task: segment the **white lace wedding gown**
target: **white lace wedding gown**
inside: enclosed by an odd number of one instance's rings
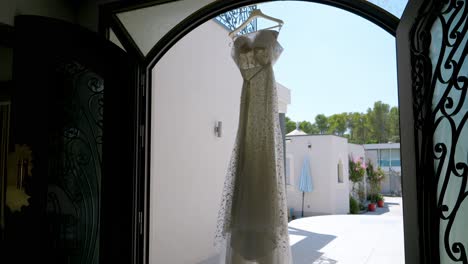
[[[287,208],[284,179],[284,164],[282,135],[279,124],[277,89],[272,66],[282,52],[282,48],[277,41],[278,32],[273,30],[261,30],[253,33],[237,37],[233,43],[232,56],[239,68],[244,80],[241,97],[240,113],[238,130],[235,144],[225,183],[221,208],[218,217],[218,223],[215,241],[217,245],[225,250],[225,264],[245,264],[249,263],[270,264],[291,264],[291,258],[288,233]]]

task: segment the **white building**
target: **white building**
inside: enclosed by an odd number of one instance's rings
[[[332,214],[347,214],[349,210],[349,197],[353,189],[353,184],[349,179],[349,159],[363,159],[366,163],[370,160],[376,168],[380,166],[387,174],[381,185],[381,193],[401,195],[401,168],[399,143],[385,144],[371,144],[363,145],[348,143],[348,139],[332,135],[308,135],[298,128],[286,135],[286,175],[288,208],[295,218],[301,217],[304,210],[304,216],[308,216]],[[308,159],[313,190],[303,194],[299,188],[300,178],[303,167],[304,159]],[[360,186],[364,186],[364,197],[367,197],[368,187],[365,176]],[[357,195],[359,185],[356,183],[355,190]],[[302,210],[303,196],[304,198],[304,208]]]
[[[308,160],[310,167],[310,173],[312,181],[313,191],[304,194],[304,216],[324,215],[333,214],[347,214],[349,211],[349,194],[350,186],[348,174],[348,142],[346,138],[330,135],[299,135],[297,132],[286,135],[286,174],[287,190],[288,208],[293,209],[295,217],[301,216],[302,208],[302,193],[299,188],[300,177],[304,159]]]
[[[240,94],[243,82],[240,72],[231,57],[231,48],[227,30],[214,21],[208,21],[177,42],[157,64],[153,72],[153,80],[157,80],[154,84],[152,108],[153,118],[151,185],[150,263],[195,264],[216,263],[217,253],[214,247],[214,240],[218,214],[225,177],[237,129],[239,112]],[[285,113],[290,102],[290,91],[282,85],[278,85],[279,111]],[[214,133],[215,125],[217,121],[222,121],[222,132],[220,138]]]
[[[389,195],[392,194],[397,195],[401,195],[401,168],[400,147],[400,143],[385,143],[381,144],[368,144],[364,145],[367,160],[368,158],[375,166],[375,167],[379,166],[383,169],[385,173],[385,177],[381,184],[381,193]]]

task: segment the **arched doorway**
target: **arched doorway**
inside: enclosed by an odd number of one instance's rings
[[[325,1],[307,1],[329,5],[347,10],[363,17],[383,28],[391,34],[396,35],[398,47],[399,93],[401,112],[400,123],[402,139],[402,156],[403,174],[412,175],[403,181],[403,194],[405,201],[405,240],[406,258],[408,263],[430,263],[439,258],[439,248],[453,260],[466,261],[466,255],[460,252],[465,247],[460,247],[460,243],[439,238],[439,218],[450,218],[454,220],[456,216],[445,217],[439,216],[436,205],[438,181],[426,175],[440,175],[441,171],[434,172],[432,168],[434,164],[431,151],[433,142],[432,135],[437,128],[431,113],[438,109],[431,108],[432,89],[430,83],[433,78],[430,73],[429,39],[423,36],[430,32],[435,20],[443,14],[462,20],[455,11],[450,14],[447,10],[459,10],[455,4],[437,5],[434,0],[427,4],[420,1],[411,1],[401,21],[378,8],[364,1]],[[109,28],[128,52],[139,59],[142,67],[141,75],[142,93],[140,124],[142,146],[148,146],[150,142],[150,119],[151,91],[148,84],[152,83],[150,71],[163,55],[179,40],[186,34],[206,21],[224,12],[247,5],[262,2],[245,0],[246,1],[233,1],[213,2],[200,9],[194,7],[190,10],[184,10],[185,14],[165,30],[149,49],[142,50],[138,43],[126,29],[118,14],[161,4],[171,4],[159,1],[137,5],[111,5],[104,8],[103,17],[108,19],[102,25],[102,32],[109,34]],[[140,175],[146,175],[141,183],[140,192],[142,199],[139,210],[146,222],[143,226],[148,227],[147,199],[149,172],[148,165],[149,147],[140,154],[141,168]],[[462,191],[455,200],[459,207],[465,196]],[[144,234],[140,239],[143,251],[147,242]],[[458,97],[457,105],[465,99],[465,95]],[[450,228],[445,226],[444,231],[447,237],[447,228],[450,235]],[[467,52],[460,52],[459,60]],[[461,132],[465,120],[459,124]],[[449,34],[439,31],[434,34]],[[446,203],[440,201],[439,206]]]

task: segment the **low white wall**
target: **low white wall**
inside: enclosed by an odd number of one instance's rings
[[[210,263],[216,259],[216,252],[213,245],[217,218],[225,176],[231,153],[238,122],[240,95],[242,80],[240,73],[230,56],[229,38],[226,30],[214,22],[209,21],[188,34],[172,48],[168,52],[156,66],[153,72],[152,137],[151,190],[150,262],[155,264]],[[214,126],[216,121],[223,121],[222,138],[215,137]]]

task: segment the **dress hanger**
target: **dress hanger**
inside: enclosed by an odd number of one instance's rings
[[[279,24],[265,29],[270,29],[278,27],[279,27],[280,30],[281,28],[284,23],[281,19],[279,19],[263,14],[260,9],[256,9],[252,10],[249,16],[246,21],[241,24],[241,25],[231,32],[230,32],[228,37],[233,38],[253,20],[258,17],[261,17],[278,23]]]

